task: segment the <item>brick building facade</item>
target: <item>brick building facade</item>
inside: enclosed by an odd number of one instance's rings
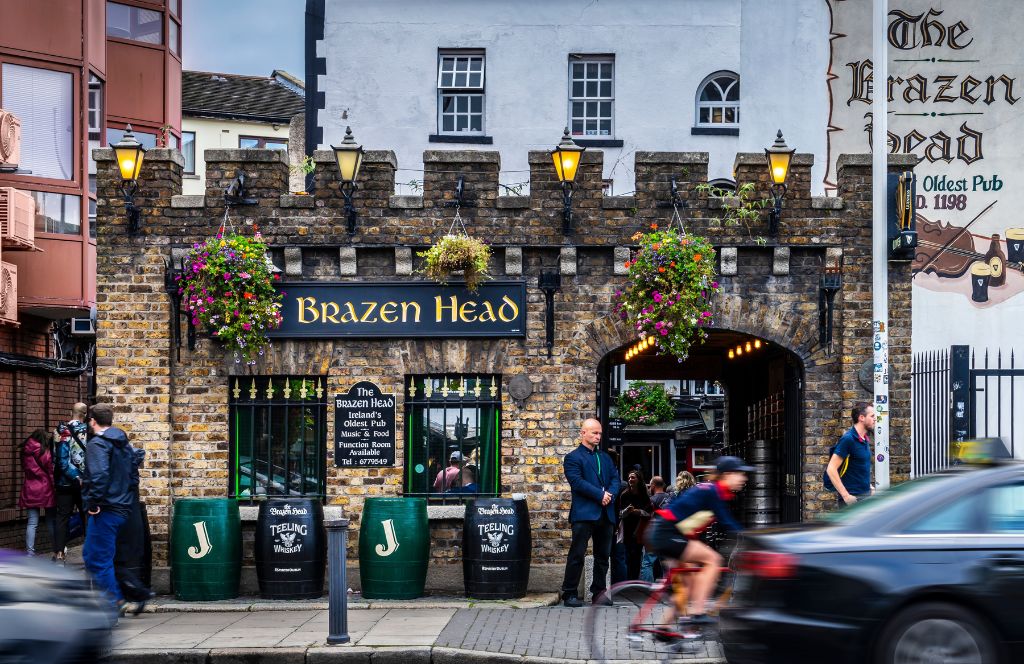
[[[602,195],[602,152],[585,152],[574,197],[575,234],[562,236],[562,196],[547,153],[530,153],[530,195],[498,196],[499,154],[480,151],[426,151],[423,196],[394,196],[396,160],[390,151],[367,151],[355,200],[359,215],[355,235],[348,235],[333,153],[318,152],[313,196],[288,195],[288,166],[280,153],[264,150],[207,150],[206,196],[181,196],[182,158],[175,150],[148,151],[137,199],[145,210],[141,233],[129,236],[117,195],[117,171],[109,151],[99,151],[97,399],[114,403],[118,418],[135,443],[147,449],[142,488],[153,525],[156,559],[165,564],[171,502],[183,496],[229,496],[234,454],[228,410],[233,391],[247,392],[252,376],[322,377],[326,395],[344,394],[358,381],[369,380],[397,397],[397,463],[389,468],[335,468],[331,443],[326,445],[326,504],[341,506],[356,528],[365,497],[402,495],[406,480],[403,403],[413,376],[499,375],[501,494],[526,493],[532,518],[535,565],[559,573],[569,539],[567,490],[560,459],[575,446],[580,420],[599,412],[599,368],[618,359],[637,338],[612,312],[613,293],[622,285],[633,234],[669,218],[670,180],[674,177],[687,206],[681,210],[687,230],[709,236],[719,250],[722,291],[714,303],[716,328],[766,340],[800,379],[792,436],[798,470],[794,490],[800,517],[810,517],[831,505],[819,482],[829,447],[847,425],[850,403],[871,397],[858,382],[858,370],[871,356],[871,199],[869,155],[841,157],[838,198],[810,196],[811,155],[795,156],[780,231],[765,247],[751,241],[747,228],[721,225],[721,209],[731,203],[696,193],[695,186],[707,180],[707,154],[639,152],[635,156],[636,194],[625,198]],[[172,347],[169,298],[165,290],[165,262],[215,233],[225,218],[224,190],[241,170],[257,204],[227,209],[229,224],[239,230],[257,223],[284,275],[284,289],[296,282],[421,282],[417,252],[449,229],[456,181],[462,175],[469,206],[460,211],[470,233],[492,243],[494,278],[526,283],[525,338],[278,339],[254,367],[236,363],[211,339],[200,339],[194,351]],[[901,481],[909,475],[910,273],[907,263],[890,263],[891,444],[893,480]],[[819,345],[819,280],[826,263],[843,267],[832,349]],[[462,521],[450,508],[432,509],[433,559],[456,562]],[[551,357],[545,343],[545,298],[536,281],[541,270],[561,273],[561,289],[555,297],[555,337]],[[757,182],[758,195],[768,196],[763,154],[737,155],[736,183]],[[738,393],[753,371],[774,375],[776,365],[725,365],[715,356],[722,384]],[[520,374],[531,380],[532,394],[518,401],[509,395],[508,383]],[[898,154],[889,160],[892,170],[911,168],[914,160]],[[333,418],[327,417],[325,443],[334,440]],[[358,535],[352,532],[350,557],[355,557]]]

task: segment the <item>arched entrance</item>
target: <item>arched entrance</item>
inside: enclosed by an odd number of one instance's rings
[[[638,341],[634,331],[617,321],[595,323],[591,340],[603,339],[604,351],[597,363],[597,411],[606,425],[605,446],[618,452],[623,471],[638,463],[646,474],[659,474],[671,483],[678,471],[687,470],[698,476],[709,471],[712,460],[721,454],[734,454],[759,467],[737,507],[738,515],[752,526],[801,521],[803,515],[804,461],[806,456],[804,387],[808,371],[813,375],[820,366],[816,360],[820,349],[803,347],[804,330],[785,315],[736,296],[724,296],[717,304],[717,327],[709,331],[708,340],[692,349],[686,361],[645,351],[626,361],[626,351]],[[615,402],[632,381],[659,382],[672,394],[677,418],[655,426],[632,425],[617,420]]]

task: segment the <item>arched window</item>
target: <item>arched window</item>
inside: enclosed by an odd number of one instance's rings
[[[696,127],[739,127],[740,99],[740,84],[738,75],[732,72],[721,71],[713,74],[704,79],[698,89],[696,107]]]

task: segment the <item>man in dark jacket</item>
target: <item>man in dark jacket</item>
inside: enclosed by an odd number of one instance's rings
[[[124,431],[112,426],[113,408],[106,404],[97,404],[90,410],[87,422],[93,435],[86,446],[86,466],[83,481],[83,500],[89,519],[83,551],[85,566],[99,588],[107,593],[116,611],[125,603],[115,576],[114,561],[118,532],[131,514],[133,498],[132,485],[138,483],[138,471],[133,450]]]
[[[149,568],[148,520],[139,496],[139,472],[145,456],[145,450],[133,449],[134,470],[131,490],[132,494],[132,505],[130,515],[118,533],[114,562],[115,576],[125,599],[136,604],[133,612],[136,616],[143,611],[148,601],[154,597],[154,593],[146,585],[142,577]]]
[[[601,439],[602,427],[597,419],[586,419],[581,426],[580,445],[566,456],[564,463],[564,473],[570,485],[572,500],[569,517],[572,528],[572,537],[562,587],[563,602],[566,607],[581,607],[582,603],[578,596],[578,588],[588,541],[593,540],[594,569],[591,590],[595,602],[604,600],[600,596],[605,589],[616,516],[614,500],[620,489],[619,472],[607,454],[597,448]]]

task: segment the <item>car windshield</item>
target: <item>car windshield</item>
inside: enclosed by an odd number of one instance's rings
[[[852,523],[887,507],[897,501],[905,499],[912,500],[915,495],[923,491],[929,490],[940,482],[951,482],[956,478],[956,474],[936,474],[919,478],[893,486],[870,497],[831,513],[820,515],[818,521],[835,525]]]

